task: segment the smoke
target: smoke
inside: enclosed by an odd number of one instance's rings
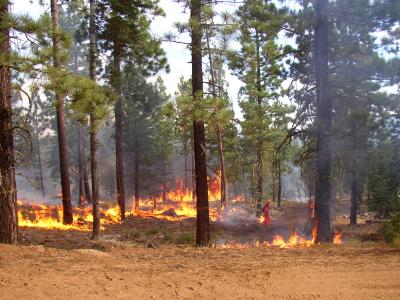
[[[282,195],[283,197],[292,201],[303,202],[307,202],[308,198],[307,188],[305,184],[301,178],[301,174],[300,167],[296,166],[291,162],[289,162],[289,165],[291,172],[287,173],[282,176]]]

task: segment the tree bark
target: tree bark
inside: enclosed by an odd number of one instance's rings
[[[328,56],[328,38],[329,30],[328,7],[328,0],[316,0],[315,44],[316,89],[317,97],[317,113],[316,117],[317,133],[317,173],[316,194],[315,209],[317,224],[317,242],[332,242],[331,219],[331,143],[332,113],[332,102],[329,93]]]
[[[117,196],[117,202],[119,206],[120,212],[120,216],[121,220],[125,219],[125,199],[124,176],[123,144],[122,131],[123,126],[122,122],[122,118],[123,110],[122,112],[121,91],[121,49],[119,44],[115,42],[114,45],[114,49],[113,53],[114,57],[114,63],[112,77],[112,85],[114,89],[117,96],[117,99],[115,103],[115,140],[116,162],[116,174]]]
[[[0,243],[17,244],[17,232],[18,228],[16,196],[14,167],[13,146],[12,123],[11,90],[11,71],[9,67],[5,65],[0,65],[0,149],[1,153],[0,158]],[[0,24],[2,25],[0,31],[0,52],[8,57],[10,53],[10,43],[9,30],[5,25],[4,18],[8,15],[9,1],[0,1]]]
[[[93,220],[93,224],[92,239],[96,240],[100,238],[101,221],[99,199],[99,179],[98,175],[97,154],[97,121],[93,112],[90,115],[90,154],[91,170],[92,190]],[[92,80],[96,81],[96,70],[95,68],[97,52],[96,45],[95,18],[96,2],[95,0],[90,0],[90,13],[89,36],[90,41],[89,50],[89,75]]]
[[[59,152],[62,194],[63,210],[63,224],[72,224],[73,220],[73,216],[71,198],[70,183],[68,171],[68,161],[67,146],[64,113],[64,97],[57,89],[55,92],[56,104],[57,126]],[[53,29],[52,40],[53,38],[53,65],[56,70],[59,70],[61,66],[60,57],[60,45],[58,25],[58,4],[56,0],[51,0],[51,10]]]
[[[194,150],[196,190],[196,204],[197,208],[196,229],[196,244],[199,246],[207,245],[210,241],[209,205],[208,198],[208,188],[206,162],[206,144],[205,137],[204,122],[195,117],[193,124],[194,142]],[[202,7],[201,0],[191,0],[191,26],[192,66],[192,78],[193,100],[195,106],[201,106],[199,102],[202,101],[203,93],[202,47],[201,11]]]

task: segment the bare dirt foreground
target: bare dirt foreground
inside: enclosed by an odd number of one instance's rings
[[[155,249],[119,243],[115,243],[104,251],[93,249],[80,249],[70,250],[51,248],[40,246],[16,246],[0,245],[0,299],[7,299],[202,299],[400,299],[400,251],[383,246],[352,246],[348,245],[334,246],[317,246],[306,249],[224,249],[200,248],[166,245]]]

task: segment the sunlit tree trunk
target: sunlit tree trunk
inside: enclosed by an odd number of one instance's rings
[[[331,140],[332,116],[332,102],[329,95],[328,68],[328,39],[329,29],[328,8],[329,0],[316,0],[315,44],[315,53],[317,108],[316,122],[317,130],[317,173],[316,194],[315,209],[317,224],[317,242],[332,242],[331,221],[331,192],[332,188],[331,179]]]
[[[209,244],[210,238],[209,208],[208,195],[208,189],[206,163],[206,146],[204,124],[201,120],[195,119],[193,123],[194,143],[194,152],[195,168],[197,216],[196,221],[196,244],[200,246]],[[203,81],[202,58],[202,40],[201,17],[201,11],[202,7],[201,0],[191,0],[191,18],[192,72],[192,85],[194,106],[198,105],[198,102],[202,101],[203,93]]]
[[[73,221],[73,216],[71,198],[70,184],[68,170],[68,163],[67,146],[65,125],[64,112],[64,97],[57,89],[55,92],[56,104],[57,126],[59,153],[60,164],[61,182],[62,193],[63,213],[63,224],[71,224]],[[60,52],[59,25],[58,24],[58,4],[56,0],[51,0],[51,10],[53,29],[52,40],[53,38],[53,64],[56,70],[61,69]]]

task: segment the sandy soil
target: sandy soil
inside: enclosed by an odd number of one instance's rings
[[[317,246],[306,249],[218,249],[171,246],[162,246],[154,249],[115,242],[101,242],[96,244],[92,244],[92,248],[107,249],[102,251],[94,249],[74,249],[70,250],[49,248],[40,245],[32,246],[14,246],[0,245],[0,299],[197,299],[400,299],[400,251],[383,246]]]
[[[179,245],[181,235],[194,239],[195,219],[173,222],[151,218],[128,217],[123,223],[108,225],[102,233],[102,241],[94,242],[89,239],[90,232],[49,230],[30,228],[21,228],[19,246],[0,245],[0,299],[297,299],[400,299],[400,250],[383,245],[375,234],[381,223],[367,223],[367,217],[357,226],[346,226],[347,216],[338,214],[340,222],[336,221],[335,229],[343,233],[345,243],[341,245],[320,245],[309,248],[282,249],[274,248],[223,249],[209,248],[197,248],[186,245]],[[306,204],[286,203],[282,209],[272,208],[272,224],[268,227],[252,222],[247,218],[212,224],[212,238],[214,242],[222,241],[249,242],[256,240],[270,240],[275,233],[286,235],[292,230],[303,231],[307,216]]]

